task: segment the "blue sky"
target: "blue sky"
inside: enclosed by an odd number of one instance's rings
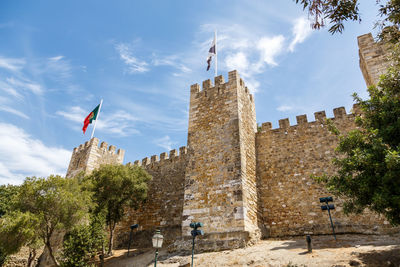
[[[345,106],[348,113],[352,105],[352,91],[366,97],[366,87],[358,66],[357,36],[371,31],[376,20],[377,9],[373,1],[363,1],[361,7],[362,23],[347,23],[343,34],[332,36],[325,30],[311,32],[306,13],[291,0],[257,1],[183,1],[119,1],[39,1],[2,0],[0,4],[0,184],[19,184],[27,176],[65,175],[73,148],[89,139],[93,125],[89,126],[86,136],[81,131],[84,118],[103,98],[104,102],[96,129],[95,137],[126,150],[125,162],[134,161],[186,145],[190,85],[214,77],[214,70],[206,71],[207,52],[212,41],[214,28],[218,30],[218,71],[227,79],[227,72],[236,68],[255,97],[257,123],[272,122],[274,127],[278,127],[278,120],[289,117],[293,126],[296,115],[307,114],[309,122],[314,120],[313,112],[325,110],[330,118],[334,107]]]

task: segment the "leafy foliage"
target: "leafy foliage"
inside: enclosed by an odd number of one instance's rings
[[[0,217],[1,217],[7,213],[11,209],[11,205],[13,198],[17,193],[18,191],[18,186],[10,185],[0,185]]]
[[[303,9],[308,9],[309,15],[313,17],[313,21],[312,26],[313,29],[319,29],[325,26],[325,22],[326,20],[332,25],[329,30],[330,33],[341,33],[344,29],[343,23],[348,20],[357,21],[361,21],[359,14],[358,4],[358,0],[295,0],[296,4],[300,3],[303,7]]]
[[[18,190],[18,186],[8,185],[0,185],[0,220],[6,214],[12,210],[11,205],[14,196],[17,194]],[[7,255],[6,250],[2,245],[2,243],[0,240],[0,266],[4,265],[7,259]]]
[[[59,176],[52,175],[47,178],[28,177],[20,187],[16,199],[15,208],[25,214],[32,214],[36,218],[35,233],[42,241],[47,249],[55,265],[59,265],[55,257],[50,240],[55,232],[61,230],[68,231],[83,221],[91,204],[90,193],[82,191],[77,179],[65,179]]]
[[[11,212],[2,218],[0,222],[0,245],[2,248],[4,254],[9,255],[16,253],[20,250],[22,246],[35,247],[33,248],[39,247],[40,241],[37,235],[37,230],[36,226],[38,222],[38,220],[36,216],[28,212],[24,213],[16,211],[18,212]]]
[[[92,181],[93,198],[97,205],[96,213],[105,212],[106,223],[109,229],[110,235],[109,241],[108,254],[112,254],[113,233],[116,225],[124,216],[126,207],[138,208],[140,203],[144,201],[147,196],[147,191],[148,189],[147,182],[152,178],[145,170],[138,166],[118,165],[103,165],[92,173],[88,178]]]
[[[340,33],[344,30],[344,21],[357,21],[361,22],[359,7],[360,0],[293,0],[298,4],[302,5],[304,10],[308,9],[308,14],[313,20],[311,27],[314,29],[319,29],[326,26],[326,21],[330,24],[329,32],[333,34]],[[384,4],[380,4],[378,12],[383,19],[377,23],[382,29],[387,26],[396,25],[400,25],[400,0],[387,0]],[[394,40],[399,39],[398,33],[395,31],[391,31],[393,35],[398,35],[392,39]],[[382,2],[381,0],[377,0],[376,3],[378,4]],[[380,35],[381,39],[384,36]]]
[[[90,262],[93,258],[101,249],[104,243],[105,239],[104,231],[103,227],[104,223],[104,219],[99,216],[92,216],[91,221],[89,225],[82,225],[74,227],[72,230],[65,235],[63,245],[63,257],[64,259],[61,266],[66,267],[75,267],[94,266],[94,264]]]
[[[359,128],[351,131],[346,135],[340,135],[338,150],[340,157],[336,157],[333,162],[338,170],[335,175],[318,178],[327,183],[328,189],[335,194],[348,197],[344,207],[344,212],[360,212],[367,207],[383,215],[394,225],[400,224],[400,115],[400,47],[398,43],[393,49],[394,55],[392,59],[393,64],[386,74],[382,75],[377,87],[373,86],[368,89],[370,100],[363,100],[355,94],[354,98],[362,110],[362,116],[357,117],[356,122]]]

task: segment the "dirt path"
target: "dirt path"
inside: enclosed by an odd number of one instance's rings
[[[305,238],[295,238],[288,240],[264,240],[250,247],[228,251],[196,254],[194,260],[194,266],[237,266],[270,267],[287,266],[290,262],[293,266],[322,267],[366,266],[375,267],[400,267],[400,234],[389,236],[363,235],[339,235],[337,241],[334,241],[332,236],[312,236],[313,253],[307,253]],[[126,251],[121,250],[116,252],[117,256],[107,261],[106,267],[141,267],[154,265],[154,250],[150,250],[143,251],[135,251],[135,256],[127,258]],[[159,260],[156,266],[163,267],[169,267],[190,266],[190,255],[176,255],[169,254],[165,251],[160,251]]]

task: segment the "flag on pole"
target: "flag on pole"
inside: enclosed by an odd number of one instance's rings
[[[84,135],[89,124],[91,124],[93,120],[96,120],[97,118],[100,106],[100,104],[90,113],[89,114],[86,118],[85,117],[83,128],[82,128]]]
[[[216,55],[216,38],[214,35],[214,39],[211,46],[209,50],[208,59],[207,57],[207,62],[208,66],[207,67],[207,72],[210,69],[212,57]]]

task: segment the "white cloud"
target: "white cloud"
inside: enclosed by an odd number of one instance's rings
[[[132,54],[131,48],[126,44],[122,43],[115,45],[115,49],[119,52],[120,57],[128,67],[128,72],[131,73],[141,73],[149,71],[148,65],[145,61],[141,61],[136,58]]]
[[[14,88],[8,83],[5,82],[0,80],[0,90],[1,90],[10,95],[16,98],[21,99],[24,97]]]
[[[65,175],[71,155],[71,151],[56,147],[48,147],[39,140],[33,138],[22,129],[14,125],[5,123],[0,123],[0,184],[10,183],[13,184],[20,184],[26,176],[39,176],[46,177],[52,174],[56,174]]]
[[[120,110],[110,114],[104,114],[103,118],[100,117],[96,129],[115,135],[124,136],[129,136],[134,134],[138,134],[139,132],[135,127],[134,129],[135,124],[133,123],[137,121],[137,119],[125,111]]]
[[[266,63],[273,66],[276,66],[277,64],[275,60],[276,56],[280,54],[282,52],[285,38],[281,35],[277,35],[279,36],[269,37],[264,37],[259,40],[257,44],[257,49],[260,50],[261,56],[261,60],[262,60]]]
[[[289,51],[293,52],[295,48],[296,45],[302,43],[311,35],[312,31],[309,20],[303,17],[302,17],[295,19],[294,24],[292,30],[294,37],[292,41],[289,46]]]
[[[29,117],[25,114],[22,112],[8,106],[0,106],[0,111],[2,111],[10,113],[18,116],[25,119],[29,119]]]
[[[85,118],[89,113],[91,111],[86,111],[81,108],[82,107],[76,106],[71,106],[68,111],[57,111],[56,114],[62,116],[68,120],[78,123],[83,123],[83,122]]]
[[[171,150],[173,146],[177,144],[177,142],[172,141],[170,137],[168,135],[158,139],[153,140],[156,145],[161,147],[169,151]]]
[[[293,110],[293,107],[291,106],[286,105],[282,105],[278,107],[277,110],[278,111],[285,112],[291,110]]]
[[[37,95],[39,95],[43,93],[43,91],[42,87],[38,84],[26,79],[24,80],[17,79],[13,77],[9,78],[7,78],[6,81],[10,86],[14,88],[18,88],[20,90],[28,90]]]
[[[49,59],[50,61],[54,61],[55,62],[59,61],[65,57],[61,55],[53,57],[51,57]]]
[[[8,58],[0,57],[0,68],[4,68],[11,71],[16,72],[14,71],[19,71],[25,64],[26,63],[24,59],[14,58]]]
[[[36,67],[36,71],[37,71],[42,74],[47,75],[51,79],[55,80],[58,82],[64,83],[68,81],[72,78],[72,69],[73,69],[69,60],[66,60],[64,56],[60,55],[52,57],[48,58],[46,58],[48,59],[44,62],[39,63]]]
[[[252,93],[257,92],[260,84],[258,75],[264,72],[267,67],[273,67],[278,65],[278,56],[287,50],[286,38],[280,34],[273,34],[264,32],[260,30],[249,31],[248,28],[242,25],[228,25],[226,24],[218,25],[205,24],[201,26],[201,37],[207,34],[211,36],[210,29],[219,28],[218,39],[218,50],[221,51],[219,59],[219,69],[223,71],[230,71],[236,69],[245,80],[247,86]],[[211,37],[207,40],[198,44],[204,50],[208,48],[212,40]],[[206,50],[202,53],[206,56]]]
[[[139,120],[127,112],[122,110],[119,110],[111,114],[101,112],[96,126],[96,130],[99,130],[105,133],[121,136],[121,137],[128,136],[139,133],[134,123]],[[74,122],[73,128],[78,131],[81,131],[85,117],[89,114],[91,110],[85,110],[78,106],[74,106],[65,111],[57,111],[56,114],[61,116],[70,121]]]
[[[177,69],[182,73],[190,73],[192,70],[186,66],[181,62],[180,57],[176,55],[172,55],[165,57],[158,57],[155,55],[153,55],[154,59],[153,57],[152,64],[155,66],[171,66]],[[176,76],[180,75],[178,74],[179,75],[174,75]]]
[[[228,55],[225,60],[225,63],[228,69],[237,70],[239,71],[239,73],[245,72],[249,66],[249,63],[247,57],[244,52],[239,52],[237,53]]]

